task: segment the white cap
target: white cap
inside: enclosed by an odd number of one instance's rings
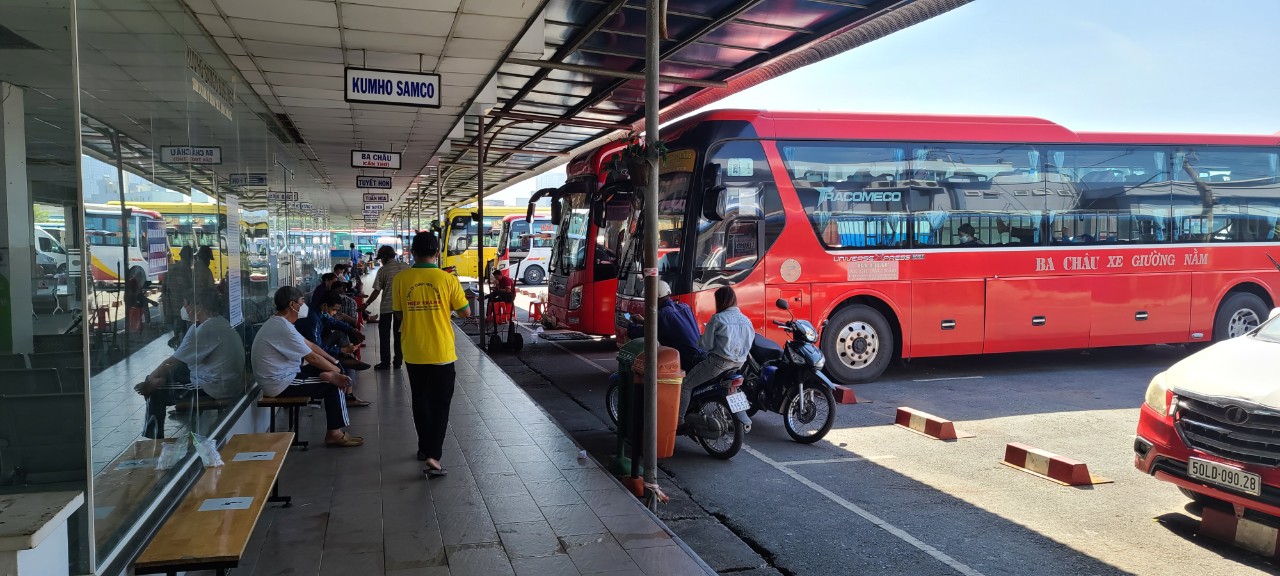
[[[671,292],[671,288],[667,282],[658,279],[656,291],[656,297],[659,298],[670,296]]]

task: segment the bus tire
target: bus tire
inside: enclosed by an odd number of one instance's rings
[[[1213,342],[1221,341],[1245,334],[1255,328],[1267,319],[1269,311],[1264,301],[1256,295],[1248,292],[1234,292],[1228,294],[1221,304],[1215,316],[1213,328]]]
[[[524,271],[522,279],[526,285],[538,285],[542,284],[545,278],[545,274],[541,267],[537,266],[532,266]]]
[[[889,323],[881,313],[869,306],[858,304],[840,309],[832,316],[823,332],[821,348],[827,360],[826,371],[836,380],[846,385],[873,381],[881,375],[891,362],[895,345],[893,332]]]

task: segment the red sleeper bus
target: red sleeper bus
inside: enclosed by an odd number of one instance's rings
[[[592,335],[609,336],[614,333],[614,296],[617,291],[617,255],[621,250],[623,234],[630,215],[630,196],[623,194],[601,194],[601,187],[606,181],[605,161],[624,144],[616,141],[575,157],[568,164],[566,184],[559,188],[542,190],[531,199],[531,208],[543,196],[550,195],[552,199],[552,221],[557,225],[552,244],[548,281],[547,304],[544,322],[555,328],[563,328]]]
[[[667,245],[658,272],[703,323],[714,311],[712,294],[719,285],[734,285],[741,307],[762,333],[778,341],[784,337],[769,321],[787,319],[772,303],[784,297],[797,316],[819,325],[828,373],[845,384],[877,379],[894,355],[902,358],[1215,340],[1240,335],[1268,316],[1280,279],[1267,254],[1280,252],[1280,137],[1077,133],[1035,118],[813,113],[718,110],[687,119],[662,132],[670,150],[659,180],[660,245]],[[628,239],[616,306],[615,333],[626,338],[622,313],[643,310],[638,235]]]

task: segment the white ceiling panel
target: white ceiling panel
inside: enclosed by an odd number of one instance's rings
[[[303,45],[256,40],[245,40],[244,48],[258,57],[266,57],[311,62],[333,63],[338,64],[342,63],[342,50],[338,48]]]
[[[430,55],[406,53],[396,53],[367,50],[346,50],[347,61],[351,66],[373,68],[414,71],[423,70],[434,70],[438,63],[438,56]]]
[[[341,100],[332,100],[316,98],[278,97],[280,103],[287,107],[295,106],[309,108],[346,108],[347,104]]]
[[[437,55],[443,51],[446,38],[438,36],[424,36],[405,34],[382,33],[356,30],[348,30],[344,34],[347,49],[359,49],[389,52],[418,53]]]
[[[276,85],[281,85],[311,88],[339,90],[343,90],[343,80],[339,78],[321,76],[277,73],[271,73],[269,72],[264,74],[269,84]]]
[[[212,0],[186,0],[187,6],[191,8],[192,11],[198,14],[216,14],[218,11]]]
[[[215,0],[228,17],[233,19],[238,18],[336,28],[338,24],[336,6],[333,2],[312,0]]]
[[[460,6],[462,0],[342,0],[344,11],[349,7],[373,6],[423,10],[456,13]]]
[[[500,40],[505,44],[522,31],[526,24],[524,18],[508,18],[470,14],[461,14],[453,31],[455,37],[494,40]]]
[[[509,43],[500,41],[463,38],[453,38],[449,42],[444,53],[445,57],[491,58],[496,59],[502,57]]]
[[[215,40],[224,53],[231,55],[247,55],[248,53],[236,38],[218,37]]]
[[[519,18],[528,18],[540,4],[535,0],[467,0],[463,9],[463,13]]]
[[[446,57],[441,59],[439,70],[442,73],[488,74],[491,60],[460,57]]]
[[[342,14],[342,24],[346,29],[380,32],[424,35],[444,37],[448,35],[455,17],[454,12],[437,12],[375,7],[345,8]]]
[[[275,72],[306,75],[323,76],[338,78],[343,75],[343,64],[311,62],[261,57],[255,59],[260,69],[264,72]]]
[[[315,46],[341,48],[341,36],[337,28],[310,26],[231,18],[230,23],[243,39],[263,40],[308,46]]]
[[[224,37],[235,36],[230,26],[221,16],[214,14],[198,14],[197,17],[200,23],[208,33],[216,37]]]

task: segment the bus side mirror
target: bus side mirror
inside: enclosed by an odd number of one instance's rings
[[[722,221],[727,211],[726,200],[726,187],[721,184],[706,190],[703,196],[702,212],[705,219],[712,221]]]
[[[463,252],[469,249],[469,236],[461,236],[456,240],[455,245],[455,251]]]

